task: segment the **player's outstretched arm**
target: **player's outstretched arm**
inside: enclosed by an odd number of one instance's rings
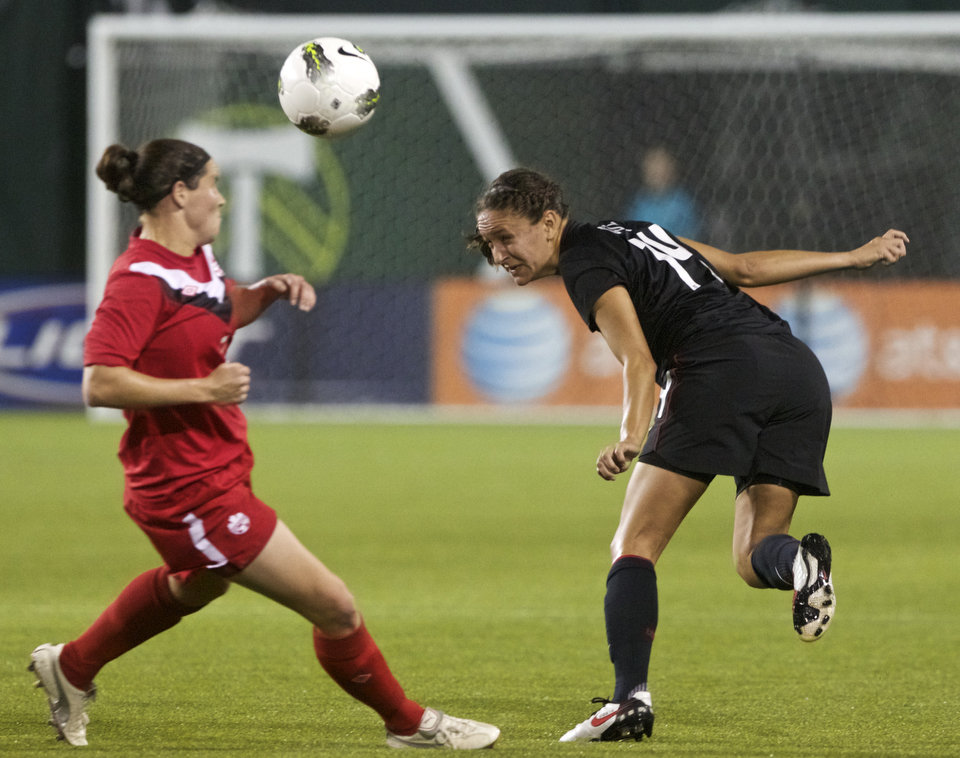
[[[316,294],[312,285],[299,275],[288,273],[269,276],[249,286],[235,285],[230,289],[229,296],[233,305],[235,323],[237,327],[245,326],[258,318],[272,303],[281,298],[286,300],[292,305],[303,311],[310,311],[316,303]]]
[[[884,234],[853,250],[842,252],[822,252],[798,250],[778,250],[756,251],[733,254],[696,241],[683,239],[683,242],[700,252],[727,282],[736,286],[754,287],[787,282],[833,271],[868,268],[876,264],[890,265],[901,259],[906,253],[907,235],[902,231],[891,229]]]

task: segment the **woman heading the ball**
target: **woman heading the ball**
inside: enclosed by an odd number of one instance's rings
[[[125,474],[124,508],[158,550],[165,563],[135,578],[83,634],[67,644],[37,646],[30,664],[48,698],[54,728],[71,745],[86,745],[87,705],[95,694],[94,677],[104,665],[207,605],[238,583],[299,613],[313,625],[313,643],[320,665],[346,692],[376,711],[384,720],[390,747],[484,748],[494,744],[500,733],[495,726],[449,716],[408,699],[372,639],[345,583],[316,558],[251,490],[252,456],[241,406],[252,384],[249,367],[224,357],[235,331],[257,319],[273,302],[282,299],[301,311],[311,311],[316,299],[314,288],[298,274],[273,275],[246,287],[224,276],[209,247],[219,232],[224,199],[218,188],[219,166],[201,147],[179,140],[159,138],[134,151],[117,144],[106,148],[96,172],[110,190],[138,206],[141,224],[112,268],[85,345],[83,395],[89,405],[123,409],[128,425],[118,450]]]
[[[777,315],[737,288],[786,282],[831,271],[894,263],[906,253],[907,235],[893,229],[850,252],[830,253],[795,250],[758,251],[735,255],[702,243],[677,237],[654,223],[626,220],[585,223],[569,218],[561,187],[541,173],[518,168],[499,175],[477,199],[474,243],[490,264],[505,269],[520,287],[547,276],[561,275],[572,302],[591,330],[600,332],[622,366],[623,406],[619,438],[600,452],[595,469],[604,480],[614,480],[636,461],[626,489],[620,520],[611,544],[612,564],[607,579],[604,605],[607,639],[616,679],[612,699],[594,698],[602,707],[562,736],[561,742],[640,739],[651,736],[654,718],[647,671],[659,613],[655,565],[679,525],[717,474],[736,477],[733,558],[737,572],[749,586],[793,591],[793,625],[802,640],[818,640],[833,620],[835,605],[829,544],[821,534],[808,534],[799,540],[788,533],[799,495],[829,495],[822,463],[832,415],[828,382],[816,357]]]

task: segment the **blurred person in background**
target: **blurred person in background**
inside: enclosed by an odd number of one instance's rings
[[[692,193],[679,183],[677,161],[672,152],[662,144],[646,149],[641,155],[640,164],[642,183],[625,212],[626,219],[643,220],[655,223],[682,237],[698,239],[701,231],[700,211]]]

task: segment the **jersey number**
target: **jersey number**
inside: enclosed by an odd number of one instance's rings
[[[638,232],[636,237],[629,238],[630,244],[649,252],[658,260],[665,262],[675,271],[683,282],[692,290],[697,290],[701,286],[681,264],[692,258],[692,253],[677,245],[670,240],[657,239],[648,235],[644,232]],[[659,227],[651,226],[648,231],[656,235]]]

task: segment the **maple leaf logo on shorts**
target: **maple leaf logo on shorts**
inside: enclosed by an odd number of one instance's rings
[[[246,533],[249,529],[251,524],[250,519],[247,515],[241,512],[231,515],[228,519],[227,528],[232,534],[239,535]]]

